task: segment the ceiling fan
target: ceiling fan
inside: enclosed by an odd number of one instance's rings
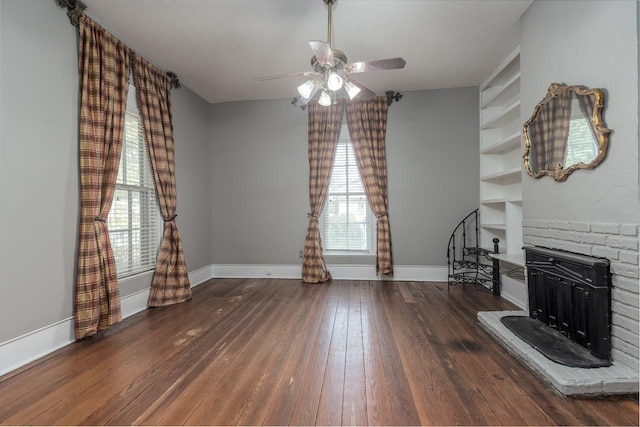
[[[314,54],[311,60],[312,71],[282,74],[260,77],[255,80],[262,81],[290,77],[310,77],[310,79],[298,87],[299,96],[292,101],[293,105],[303,108],[320,92],[318,103],[324,106],[328,106],[335,102],[337,92],[343,89],[351,100],[357,97],[367,100],[375,97],[375,93],[353,78],[352,74],[374,71],[398,69],[404,68],[406,62],[402,57],[348,63],[345,53],[331,47],[332,15],[332,7],[338,0],[323,0],[328,7],[328,27],[327,42],[312,40],[309,44]]]

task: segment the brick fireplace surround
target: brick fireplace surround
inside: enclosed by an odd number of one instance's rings
[[[611,355],[613,363],[611,367],[590,369],[571,368],[553,363],[510,332],[499,320],[502,316],[516,314],[527,316],[529,312],[482,312],[477,315],[481,325],[513,354],[542,378],[564,394],[571,395],[621,394],[638,392],[639,340],[639,305],[638,228],[635,224],[594,223],[539,219],[524,219],[523,224],[523,245],[541,246],[609,260],[612,277],[611,300]]]

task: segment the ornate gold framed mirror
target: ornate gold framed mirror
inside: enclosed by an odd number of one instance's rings
[[[545,97],[536,106],[531,117],[523,126],[523,133],[525,141],[524,166],[530,176],[537,178],[548,175],[557,181],[564,181],[575,169],[593,169],[605,158],[608,145],[608,137],[610,130],[606,128],[602,120],[602,112],[604,105],[604,97],[601,89],[590,89],[579,86],[567,86],[552,82]]]

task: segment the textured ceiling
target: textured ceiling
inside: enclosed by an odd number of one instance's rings
[[[322,0],[82,0],[87,6],[86,13],[132,48],[163,69],[175,72],[182,83],[211,103],[248,100],[293,98],[297,93],[296,88],[305,78],[292,78],[258,82],[255,78],[267,75],[310,70],[311,49],[308,40],[327,40],[327,7]],[[446,0],[338,0],[333,9],[333,47],[342,50],[351,62],[400,56],[408,62],[404,69],[361,74],[359,80],[380,95],[389,90],[400,91],[423,90],[479,85],[519,42],[519,18],[534,0],[468,0],[464,1]]]

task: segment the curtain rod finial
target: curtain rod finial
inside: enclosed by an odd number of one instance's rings
[[[56,0],[56,3],[59,7],[68,9],[67,14],[70,20],[72,25],[77,26],[79,25],[79,18],[84,14],[84,10],[86,10],[87,6],[79,0]]]
[[[386,94],[388,106],[389,106],[395,101],[399,101],[403,96],[400,92],[388,91],[387,90]]]
[[[181,87],[181,84],[176,74],[170,71],[169,70],[166,74],[171,78],[171,87],[176,89]]]
[[[299,96],[297,96],[292,99],[291,103],[294,107],[298,107],[298,105],[297,104],[301,97]],[[306,109],[307,105],[306,103],[302,105],[299,105],[299,108],[303,111]]]

